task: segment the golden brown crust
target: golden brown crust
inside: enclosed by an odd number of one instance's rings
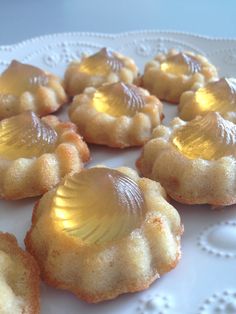
[[[123,115],[119,117],[114,117],[106,113],[98,112],[92,105],[92,98],[97,89],[93,88],[87,88],[84,93],[75,97],[69,108],[69,116],[72,122],[73,122],[77,125],[79,130],[86,142],[120,148],[135,146],[141,146],[150,138],[153,128],[160,124],[163,118],[162,109],[163,107],[161,102],[156,97],[149,94],[149,92],[141,88],[139,90],[145,102],[145,106],[142,110],[138,112],[132,117]]]
[[[0,252],[6,253],[10,258],[13,263],[14,268],[9,270],[11,274],[5,274],[7,281],[15,295],[23,300],[22,314],[36,314],[40,312],[40,289],[39,269],[33,257],[28,253],[24,251],[18,246],[16,238],[12,235],[8,233],[4,233],[0,232]],[[9,314],[14,312],[12,310]],[[7,302],[7,300],[4,301]]]
[[[195,73],[191,75],[180,75],[170,74],[165,72],[160,69],[160,64],[166,60],[170,56],[175,55],[180,52],[174,49],[170,49],[166,54],[161,53],[156,56],[154,60],[150,61],[146,64],[142,82],[143,86],[149,90],[152,94],[156,95],[159,99],[167,101],[174,104],[178,103],[180,99],[181,94],[186,91],[191,90],[195,90],[201,87],[210,81],[214,80],[218,78],[217,70],[206,58],[201,55],[192,52],[186,51],[183,52],[192,56],[197,59],[201,66],[201,71]]]
[[[13,200],[40,195],[51,189],[64,177],[79,171],[82,169],[84,163],[88,161],[90,157],[89,150],[86,144],[78,133],[76,133],[77,128],[72,122],[62,122],[55,116],[47,116],[41,119],[53,128],[54,128],[58,135],[58,143],[53,153],[46,153],[37,158],[19,158],[15,160],[6,160],[0,157],[0,196],[1,198]]]
[[[41,117],[57,111],[61,106],[67,102],[67,97],[65,93],[64,89],[59,78],[52,74],[46,73],[48,80],[48,86],[39,86],[35,93],[27,91],[23,92],[19,98],[19,101],[14,101],[14,98],[9,97],[7,101],[4,100],[4,98],[0,98],[0,120],[6,118],[16,115],[25,111],[31,110]]]
[[[105,83],[114,83],[119,81],[123,81],[123,82],[132,84],[136,80],[138,73],[138,69],[134,62],[131,58],[125,56],[117,52],[113,52],[114,56],[118,59],[122,61],[124,65],[118,72],[111,70],[109,74],[104,76],[105,75],[95,75],[91,76],[91,75],[80,71],[80,65],[82,60],[88,57],[86,56],[82,57],[81,61],[79,60],[71,62],[68,66],[65,73],[64,83],[66,91],[69,96],[74,96],[79,94],[83,92],[85,88],[89,87],[93,87],[97,88]]]
[[[49,212],[55,190],[46,193],[36,206],[33,214],[32,225],[26,236],[25,241],[27,249],[37,260],[40,267],[43,280],[55,287],[68,290],[85,300],[94,303],[114,298],[122,293],[133,292],[145,289],[159,276],[175,267],[181,255],[180,250],[180,237],[183,231],[179,216],[176,210],[165,200],[166,194],[163,188],[157,183],[145,178],[138,178],[136,171],[123,167],[118,169],[135,180],[144,194],[147,207],[147,213],[142,226],[124,238],[101,245],[88,245],[79,239],[62,232],[53,221]]]
[[[214,206],[222,206],[236,204],[235,187],[236,178],[235,165],[235,156],[222,157],[216,160],[205,160],[200,158],[194,159],[190,159],[175,148],[169,140],[173,131],[186,123],[177,117],[172,122],[171,127],[160,126],[153,130],[153,139],[148,142],[143,148],[142,154],[135,164],[143,176],[160,182],[172,198],[182,203],[191,204],[210,204]]]

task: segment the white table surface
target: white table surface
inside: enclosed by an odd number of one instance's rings
[[[236,37],[236,24],[235,20],[236,6],[236,0],[230,0],[225,1],[217,0],[147,0],[143,1],[139,0],[121,0],[117,1],[107,0],[38,0],[0,0],[0,45],[12,44],[23,40],[29,38],[50,33],[80,31],[114,33],[135,30],[147,29],[174,30],[196,33],[209,36],[226,37]]]

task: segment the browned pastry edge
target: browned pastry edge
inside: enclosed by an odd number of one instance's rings
[[[153,94],[157,96],[160,100],[165,101],[172,104],[178,104],[181,96],[183,92],[191,90],[195,90],[203,86],[207,82],[211,81],[218,78],[217,70],[214,65],[210,63],[210,61],[203,56],[190,51],[184,51],[187,53],[195,57],[200,63],[202,68],[200,72],[193,73],[192,75],[175,75],[164,72],[160,69],[160,64],[169,56],[177,54],[179,51],[174,49],[170,49],[167,53],[160,53],[155,56],[153,60],[151,60],[146,63],[144,73],[141,80],[143,87],[147,89]],[[148,79],[151,75],[151,80]]]
[[[135,115],[131,117],[124,115],[118,117],[114,117],[106,113],[97,111],[91,104],[96,88],[87,88],[82,94],[75,96],[72,103],[69,107],[68,112],[70,120],[77,125],[80,133],[84,138],[86,142],[94,144],[103,145],[115,148],[121,148],[121,149],[129,147],[142,146],[150,139],[152,131],[157,125],[159,125],[164,117],[163,112],[163,105],[156,96],[151,95],[148,91],[138,87],[145,102],[145,107],[141,110],[135,113]]]
[[[67,94],[70,97],[80,94],[84,91],[85,88],[90,87],[95,87],[97,88],[105,83],[113,83],[121,81],[128,83],[133,83],[137,78],[138,73],[138,69],[136,65],[132,59],[117,52],[113,52],[114,56],[120,60],[124,61],[124,66],[117,72],[111,69],[110,73],[106,75],[98,75],[100,74],[92,75],[88,73],[81,72],[79,68],[82,61],[88,57],[84,55],[80,60],[75,60],[70,63],[67,67],[65,71],[63,84]]]
[[[37,264],[33,257],[27,252],[22,250],[18,245],[17,241],[14,235],[7,233],[0,232],[0,250],[1,250],[10,256],[15,263],[21,263],[25,270],[24,277],[27,281],[26,293],[23,297],[26,305],[22,314],[36,314],[40,313],[40,280],[39,276],[40,272]],[[14,287],[11,287],[13,290],[14,292]]]
[[[20,96],[18,102],[11,101],[5,102],[0,100],[0,120],[16,115],[25,111],[31,110],[41,117],[52,113],[56,111],[64,105],[68,100],[68,98],[65,92],[63,85],[61,81],[58,77],[53,74],[45,72],[48,78],[48,86],[39,86],[35,92],[24,91]]]
[[[58,133],[58,143],[55,149],[52,153],[47,153],[43,154],[37,158],[21,158],[11,161],[0,158],[0,198],[4,199],[13,200],[40,195],[54,187],[62,178],[75,172],[79,171],[83,168],[83,164],[90,159],[90,153],[87,145],[83,140],[83,139],[77,132],[77,128],[72,122],[61,122],[56,116],[51,115],[41,118]]]
[[[228,206],[232,205],[236,203],[236,196],[232,197],[232,193],[230,193],[231,195],[228,195],[223,198],[225,199],[219,198],[211,198],[213,197],[207,195],[206,197],[195,197],[187,198],[180,194],[182,193],[177,193],[173,190],[175,190],[179,189],[180,184],[180,180],[177,176],[173,175],[172,176],[168,176],[167,178],[161,180],[161,183],[164,188],[169,196],[176,201],[183,204],[192,205],[208,204],[212,206],[214,208],[219,208],[223,206]],[[150,172],[145,166],[142,161],[143,161],[143,151],[140,156],[136,161],[136,166],[139,171],[139,173],[153,180],[155,180],[152,176]]]
[[[179,240],[178,246],[179,250],[176,260],[169,264],[161,267],[161,271],[153,276],[146,280],[145,284],[141,283],[135,284],[135,283],[127,285],[126,290],[123,289],[114,293],[106,293],[93,295],[85,294],[79,289],[75,289],[71,286],[63,282],[57,280],[48,272],[44,268],[42,264],[38,261],[39,266],[41,271],[41,276],[42,280],[51,286],[61,289],[70,291],[78,297],[85,301],[89,303],[96,303],[113,299],[122,294],[127,293],[132,293],[144,290],[148,288],[151,284],[163,274],[170,271],[175,268],[181,257],[180,242]],[[27,233],[24,241],[27,251],[34,256],[38,256],[34,249],[30,239],[34,224],[36,223],[36,212],[39,202],[38,200],[35,205],[32,216],[32,224],[30,229]],[[182,224],[179,230],[179,236],[183,235],[184,228]],[[61,254],[58,252],[54,252],[54,254]],[[156,221],[157,225],[161,221]]]
[[[80,298],[90,303],[95,303],[115,298],[120,294],[139,291],[148,288],[154,280],[164,273],[169,271],[176,266],[181,256],[180,243],[180,237],[183,232],[183,226],[180,221],[178,223],[179,216],[177,212],[166,200],[166,194],[160,184],[148,179],[143,178],[138,181],[147,198],[148,205],[153,215],[146,217],[145,222],[144,233],[138,233],[138,237],[134,236],[135,242],[132,241],[133,237],[122,239],[123,243],[110,243],[107,248],[95,246],[91,248],[82,242],[63,233],[58,234],[59,230],[54,229],[52,219],[47,215],[47,211],[52,201],[53,191],[49,192],[39,201],[35,205],[32,217],[32,224],[25,238],[25,244],[28,251],[37,259],[41,272],[42,279],[51,286],[70,291]],[[122,277],[118,277],[121,281],[118,286],[109,284],[100,291],[85,289],[84,285],[79,286],[78,282],[70,277],[74,272],[69,270],[70,275],[66,281],[67,271],[60,273],[55,273],[55,271],[59,271],[63,264],[65,268],[66,266],[63,256],[67,259],[78,256],[85,258],[85,265],[92,265],[89,260],[86,262],[86,257],[93,249],[96,259],[99,253],[110,251],[112,255],[113,248],[120,250],[127,241],[130,241],[131,246],[137,244],[136,240],[140,238],[145,237],[152,247],[155,243],[152,232],[155,232],[156,236],[161,235],[166,238],[166,227],[172,232],[173,240],[172,244],[175,246],[174,251],[170,250],[171,255],[164,257],[161,252],[159,257],[155,253],[151,263],[150,270],[142,272],[130,278]],[[35,225],[40,221],[41,213],[47,217],[42,226],[49,223],[49,229],[44,229],[38,234],[39,229]],[[116,260],[112,260],[104,265],[112,267],[108,271],[116,271]],[[51,248],[47,244],[48,235],[52,232],[54,240]],[[99,266],[97,275],[99,279],[100,271],[104,272],[106,270],[100,268],[103,258],[99,262]],[[91,274],[94,274],[94,279],[96,283],[96,269],[93,265],[91,269]],[[163,200],[162,206],[159,202],[155,203],[155,197],[160,197],[160,203]],[[119,168],[125,173],[126,169]],[[89,276],[93,281],[93,275]],[[167,227],[167,223],[166,218],[169,222]],[[132,265],[131,261],[128,267]],[[130,173],[131,178],[133,173]],[[160,213],[157,209],[160,208]],[[145,229],[146,227],[152,229]],[[115,283],[117,279],[112,282]]]

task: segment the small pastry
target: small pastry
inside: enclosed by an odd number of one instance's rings
[[[14,60],[6,70],[2,74],[0,77],[0,120],[30,110],[34,112],[39,116],[44,116],[57,110],[66,102],[67,98],[64,90],[58,77],[55,76],[31,65],[21,63]]]
[[[85,89],[84,93],[75,97],[72,104],[69,108],[69,117],[78,127],[79,131],[87,142],[122,148],[126,147],[143,145],[151,136],[152,129],[161,123],[162,116],[162,104],[155,96],[151,96],[148,91],[134,85],[126,84],[122,82],[105,85],[97,89],[93,88],[89,88]]]
[[[164,100],[173,103],[178,103],[183,92],[190,90],[195,90],[203,86],[208,82],[218,78],[217,69],[204,56],[187,51],[180,52],[174,49],[170,49],[167,54],[160,53],[151,61],[146,64],[143,79],[143,86],[149,90],[151,94],[155,95],[162,100]]]
[[[57,117],[53,116],[48,116],[41,119],[37,117],[35,113],[29,111],[7,119],[0,121],[0,197],[6,199],[18,199],[40,195],[44,193],[56,185],[64,176],[81,170],[83,163],[89,159],[89,152],[86,144],[76,132],[76,126],[69,122],[65,123],[59,121]]]
[[[180,118],[184,120],[189,120],[193,119],[198,115],[204,115],[211,111],[216,111],[220,113],[224,118],[232,122],[236,123],[236,78],[222,78],[217,81],[211,82],[200,88],[196,91],[188,91],[183,93],[180,100],[179,108]]]
[[[229,121],[224,119],[217,112],[210,112],[203,117],[199,116],[189,122],[185,122],[179,118],[175,118],[172,122],[171,128],[162,126],[156,128],[153,133],[153,138],[144,146],[142,154],[140,158],[137,162],[137,166],[143,175],[152,179],[160,182],[170,196],[174,199],[182,203],[191,204],[210,204],[214,206],[222,206],[236,204],[235,184],[236,180],[236,125]]]
[[[95,167],[66,178],[57,188],[50,191],[44,195],[34,209],[31,230],[26,234],[25,242],[27,249],[37,260],[40,268],[43,280],[54,287],[69,290],[85,301],[94,303],[114,298],[121,294],[145,289],[156,279],[176,266],[180,257],[180,238],[182,231],[182,227],[178,213],[166,200],[166,193],[159,183],[144,178],[140,178],[135,171],[129,168],[123,167],[116,170],[103,167]]]
[[[97,88],[106,83],[112,83],[120,81],[131,84],[136,80],[138,73],[138,69],[133,60],[117,52],[104,48],[99,51],[93,55],[89,56],[85,56],[79,61],[74,61],[70,63],[66,71],[65,76],[65,87],[68,95],[73,96],[82,93],[86,87],[93,87]]]
[[[10,234],[0,232],[0,314],[39,314],[40,310],[39,287],[40,283],[38,266],[32,256],[28,253],[22,250],[18,245],[15,237]]]

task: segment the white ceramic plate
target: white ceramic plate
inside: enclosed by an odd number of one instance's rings
[[[91,305],[84,303],[68,292],[54,289],[42,284],[41,314],[73,314],[77,313],[86,314],[142,314],[231,314],[236,313],[236,206],[214,210],[207,206],[187,206],[172,202],[180,212],[185,228],[182,244],[182,258],[177,268],[156,281],[149,289],[143,292],[122,296],[114,300],[96,305]],[[15,45],[0,47],[0,71],[4,69],[12,59],[16,59],[33,64],[62,76],[65,68],[69,61],[79,58],[82,52],[92,53],[104,46],[108,46],[134,58],[142,71],[144,63],[158,53],[172,47],[191,50],[202,53],[209,57],[218,68],[221,75],[236,76],[236,40],[214,39],[181,33],[152,31],[145,31],[120,34],[116,35],[80,33],[58,34],[31,39]],[[16,235],[21,246],[24,247],[23,241],[26,231],[29,229],[32,209],[35,199],[12,202],[0,201],[0,230],[10,232]],[[114,150],[97,147],[91,147],[93,161],[89,166],[97,163],[112,166],[126,165],[134,167],[135,161],[139,153],[139,149]],[[164,109],[166,118],[164,124],[177,114],[176,106],[166,105]]]

